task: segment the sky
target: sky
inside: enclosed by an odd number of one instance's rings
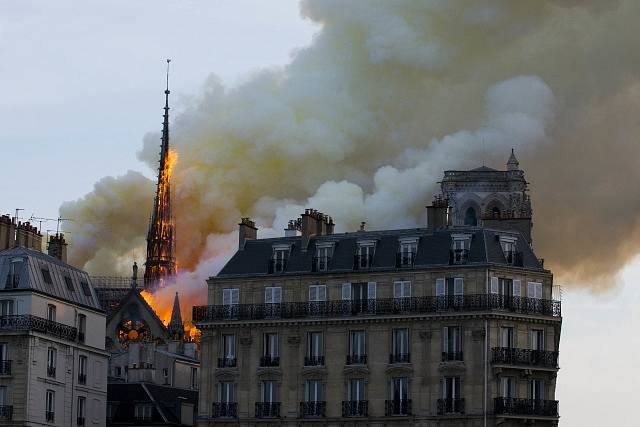
[[[152,177],[154,172],[136,158],[145,133],[161,131],[165,58],[171,58],[172,115],[179,112],[213,74],[231,88],[248,79],[261,69],[284,66],[296,49],[308,45],[318,30],[317,25],[301,17],[297,1],[223,0],[211,1],[125,1],[95,2],[0,0],[0,81],[2,85],[2,100],[0,104],[0,213],[11,213],[22,207],[21,218],[36,217],[56,218],[61,202],[75,199],[90,191],[99,177],[121,175],[131,168]],[[640,259],[636,258],[619,273],[616,285],[606,292],[568,291],[563,292],[563,323],[556,397],[560,400],[561,426],[637,426],[628,409],[640,404],[640,376],[634,367],[640,355],[640,317],[635,309],[640,302],[640,293],[636,284],[640,276]],[[43,230],[56,228],[55,220],[43,224]]]

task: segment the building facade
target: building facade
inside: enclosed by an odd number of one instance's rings
[[[0,251],[0,426],[105,426],[107,391],[106,377],[108,364],[104,341],[105,315],[100,306],[88,275],[63,261],[34,249],[16,247]],[[63,254],[62,248],[52,246],[65,244],[62,236],[56,236],[49,244],[51,253]]]
[[[526,198],[526,185],[516,190],[498,181],[511,179],[506,172],[484,168],[457,173],[467,181],[466,190],[458,190],[454,204],[443,179],[443,191],[428,209],[428,228],[332,234],[333,220],[311,209],[291,223],[284,238],[257,239],[255,225],[246,218],[240,224],[240,248],[217,276],[209,279],[208,306],[194,307],[193,319],[202,332],[202,362],[198,425],[333,425],[506,426],[533,423],[543,426],[557,426],[560,415],[555,393],[561,323],[560,302],[553,298],[553,277],[531,249],[529,234],[507,224],[517,217],[531,223],[531,215],[514,215],[508,205],[490,202],[509,200],[512,193]],[[465,224],[464,215],[471,206],[476,212],[474,223]],[[482,194],[493,184],[493,194]]]

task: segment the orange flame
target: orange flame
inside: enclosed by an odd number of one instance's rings
[[[169,180],[172,174],[174,168],[178,160],[178,154],[176,150],[170,148],[169,153],[167,159],[167,179]]]
[[[172,306],[170,302],[168,305],[165,301],[160,301],[159,294],[157,293],[153,294],[143,289],[140,293],[144,300],[149,304],[165,326],[169,324],[171,317]]]

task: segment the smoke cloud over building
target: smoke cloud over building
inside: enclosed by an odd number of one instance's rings
[[[611,277],[636,253],[640,238],[640,170],[635,164],[640,156],[640,119],[640,52],[637,48],[640,30],[634,18],[640,14],[640,2],[629,0],[596,1],[452,0],[444,2],[303,0],[301,13],[321,26],[311,46],[298,50],[286,68],[260,71],[236,88],[224,88],[214,75],[172,124],[172,144],[180,156],[174,171],[174,211],[177,229],[177,260],[181,268],[211,275],[235,248],[235,232],[240,216],[254,217],[263,234],[281,235],[288,222],[309,206],[333,215],[337,231],[354,230],[365,220],[369,229],[425,225],[424,207],[430,201],[443,170],[470,168],[483,164],[502,168],[513,146],[531,184],[534,219],[533,244],[563,285],[583,284],[596,288],[611,286]],[[90,194],[61,206],[61,216],[76,219],[64,226],[70,237],[70,262],[98,273],[129,270],[132,250],[141,256],[153,197],[153,182],[132,171],[121,177],[102,179]],[[155,170],[160,137],[159,132],[147,135],[139,155]]]

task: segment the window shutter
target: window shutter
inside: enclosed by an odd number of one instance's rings
[[[235,288],[236,289],[231,289],[231,304],[239,304],[239,289]]]
[[[444,296],[445,294],[445,279],[443,278],[439,278],[437,279],[436,280],[436,296]]]
[[[318,288],[317,292],[318,300],[322,301],[326,301],[327,298],[326,293],[326,285],[319,285]]]
[[[527,297],[532,298],[541,299],[542,297],[542,283],[530,282],[528,283],[527,292]]]
[[[311,285],[310,287],[309,285],[309,301],[316,301],[317,299],[317,288],[319,288],[315,285]]]
[[[443,329],[443,352],[448,352],[449,346],[449,335],[448,330],[449,328],[445,326]]]
[[[269,303],[273,302],[273,288],[269,287],[268,287],[266,288],[265,289],[265,303]]]
[[[411,283],[410,281],[407,281],[403,282],[403,296],[406,297],[410,297],[411,295]]]
[[[513,293],[512,291],[513,296],[520,297],[521,295],[521,280],[514,280],[513,283]]]
[[[403,296],[402,294],[402,290],[403,282],[394,282],[394,298],[399,298]]]
[[[491,277],[491,287],[490,292],[493,294],[498,294],[499,292],[499,282],[497,277]]]
[[[342,288],[342,300],[351,300],[351,283],[343,283]]]
[[[542,283],[538,283],[537,286],[537,291],[536,298],[541,299],[542,299]]]
[[[463,295],[464,291],[464,285],[463,278],[455,278],[454,281],[454,295]]]
[[[368,299],[373,300],[371,299],[375,300],[376,298],[376,282],[368,282]]]
[[[231,294],[230,289],[223,289],[223,305],[227,305],[231,304]]]
[[[273,288],[273,302],[276,303],[281,303],[282,295],[281,291],[281,287],[277,287]]]

